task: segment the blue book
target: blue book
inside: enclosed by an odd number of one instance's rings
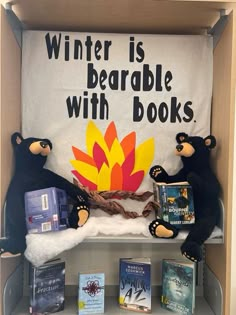
[[[29,310],[30,314],[45,314],[58,312],[64,309],[65,293],[65,262],[58,259],[44,264],[41,266],[37,267],[30,265],[29,279],[30,295],[30,305]]]
[[[96,273],[79,273],[78,302],[78,313],[79,315],[104,313],[105,293],[105,274],[101,272]]]
[[[196,272],[196,264],[193,262],[170,260],[163,260],[162,265],[162,287],[161,304],[163,308],[179,313],[187,315],[190,315],[194,313],[195,303]]]
[[[165,221],[179,228],[183,228],[195,223],[195,216],[193,195],[192,188],[188,182],[182,182],[180,183],[173,183],[169,184],[163,183],[154,183],[154,197],[160,207],[158,207],[157,216]]]
[[[34,233],[41,233],[45,232],[62,230],[67,228],[68,224],[68,204],[67,195],[64,190],[53,187],[49,188],[27,192],[25,194],[25,212],[27,229],[29,234]]]
[[[119,304],[121,308],[138,312],[151,313],[151,262],[150,258],[120,258],[119,281]]]

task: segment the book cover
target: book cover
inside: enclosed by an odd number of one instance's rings
[[[195,272],[196,266],[194,262],[177,261],[173,260],[163,260],[162,265],[162,287],[161,304],[163,308],[179,313],[187,315],[190,315],[194,313],[195,303],[196,270]]]
[[[185,227],[194,223],[195,221],[194,203],[193,198],[192,188],[186,181],[181,183],[174,183],[170,184],[160,183],[154,183],[154,197],[157,202],[159,206],[157,213],[158,216],[164,220],[179,228],[181,227]]]
[[[27,192],[25,194],[25,206],[26,222],[28,233],[41,233],[45,232],[62,230],[67,228],[68,224],[68,205],[67,196],[65,191],[54,187],[44,189]]]
[[[150,258],[120,258],[119,283],[119,304],[121,308],[138,312],[151,313],[151,262]]]
[[[78,313],[79,315],[104,313],[105,293],[105,273],[101,272],[95,272],[93,273],[79,273],[78,302]]]
[[[64,309],[65,291],[65,262],[59,260],[56,260],[46,263],[41,266],[37,267],[30,265],[29,281],[30,295],[30,305],[29,310],[30,314],[38,315],[42,314],[53,313],[58,312]]]

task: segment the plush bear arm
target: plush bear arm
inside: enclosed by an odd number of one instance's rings
[[[57,187],[57,188],[65,190],[66,192],[72,199],[77,200],[78,200],[78,197],[82,197],[86,200],[84,201],[88,201],[88,196],[87,192],[81,189],[77,186],[73,184],[66,179],[59,175],[47,169],[45,169],[43,170],[44,174],[44,177],[47,182],[48,185],[52,187]]]
[[[168,183],[172,183],[179,182],[187,181],[186,174],[184,170],[185,169],[180,169],[180,171],[174,175],[169,175],[166,182]]]
[[[163,167],[159,165],[156,165],[152,167],[149,172],[150,177],[156,181],[157,182],[161,182],[170,183],[186,181],[187,180],[186,177],[184,170],[182,168],[177,174],[173,175],[168,175],[168,174]]]

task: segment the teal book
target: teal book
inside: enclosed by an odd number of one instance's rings
[[[89,273],[79,273],[78,302],[78,314],[80,315],[104,313],[105,293],[105,274],[101,272]]]
[[[164,183],[154,183],[154,197],[158,204],[157,216],[175,226],[179,228],[183,228],[195,223],[195,216],[193,195],[192,188],[188,182],[182,182],[178,183],[172,183],[168,184]]]
[[[151,313],[151,262],[150,258],[120,258],[119,279],[119,302],[120,308],[137,312]]]
[[[163,260],[162,265],[162,287],[161,304],[163,308],[179,313],[186,315],[191,315],[194,313],[195,303],[196,271],[196,263],[189,261]]]

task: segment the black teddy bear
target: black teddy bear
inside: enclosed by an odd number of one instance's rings
[[[11,140],[13,146],[15,159],[15,166],[14,173],[7,192],[5,213],[6,219],[6,238],[0,239],[1,254],[8,252],[14,254],[19,253],[23,253],[26,247],[26,242],[25,237],[27,233],[25,218],[24,196],[25,192],[54,187],[65,190],[68,196],[73,202],[73,208],[70,213],[69,218],[69,224],[71,228],[76,228],[85,224],[89,216],[89,206],[87,193],[64,178],[49,170],[44,167],[48,155],[52,149],[52,143],[47,139],[40,139],[31,137],[24,139],[20,133],[17,132],[12,135]]]
[[[183,166],[177,174],[171,176],[159,165],[153,166],[150,170],[149,175],[157,182],[163,182],[170,183],[186,181],[192,186],[196,220],[195,223],[191,228],[186,239],[181,246],[181,251],[184,256],[191,260],[196,262],[202,260],[202,251],[201,246],[210,236],[220,217],[220,208],[219,197],[221,190],[220,185],[210,166],[210,150],[216,146],[216,140],[214,136],[210,135],[205,138],[197,136],[189,136],[185,133],[177,133],[176,138],[177,143],[176,150],[176,155],[181,157]],[[178,234],[178,230],[173,226],[166,222],[158,218],[152,222],[149,227],[150,232],[154,237],[173,238]]]

